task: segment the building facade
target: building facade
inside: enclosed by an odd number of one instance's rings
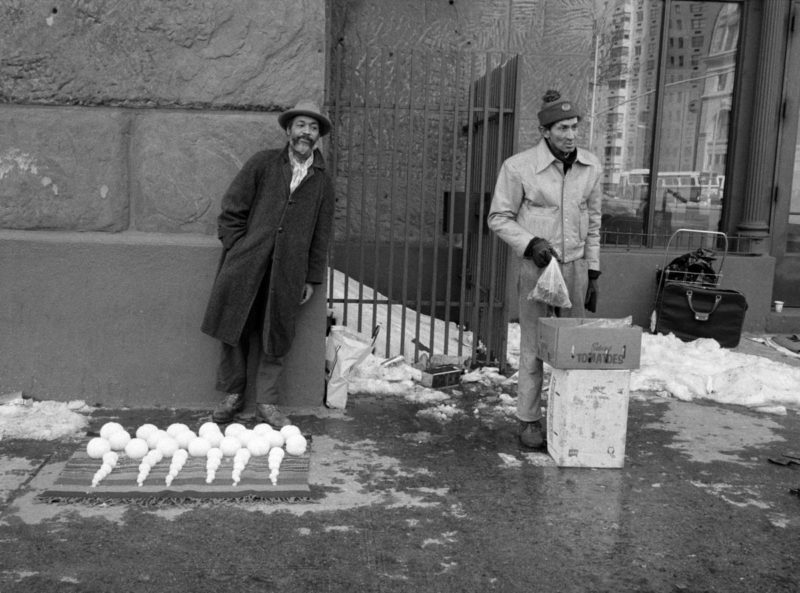
[[[0,391],[22,390],[37,396],[119,403],[145,400],[168,405],[207,405],[216,397],[212,389],[216,345],[198,332],[199,320],[219,253],[214,227],[222,191],[252,151],[284,142],[276,116],[304,97],[324,103],[336,125],[326,149],[339,196],[332,266],[386,294],[386,303],[451,321],[483,337],[515,319],[513,265],[487,232],[483,216],[501,159],[538,141],[536,114],[545,89],[556,88],[579,103],[585,114],[582,139],[604,162],[604,213],[600,315],[649,323],[656,269],[663,264],[670,235],[678,229],[725,233],[728,239],[722,284],[748,296],[747,331],[798,331],[800,302],[800,95],[797,19],[800,0],[481,0],[334,0],[205,2],[0,2],[0,341]],[[326,305],[318,301],[304,339],[319,345],[318,323]],[[321,371],[311,386],[293,385],[295,391],[319,392]],[[771,310],[775,299],[786,303],[782,315]],[[491,357],[502,357],[504,342],[500,338]],[[402,353],[416,359],[418,345]]]

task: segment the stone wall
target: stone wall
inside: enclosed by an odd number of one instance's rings
[[[529,146],[539,138],[536,116],[545,90],[555,88],[585,107],[589,97],[592,68],[594,22],[598,3],[594,0],[406,0],[396,2],[332,0],[332,36],[349,49],[387,47],[399,50],[412,49],[420,52],[442,50],[470,53],[501,52],[520,55],[522,89],[520,93],[520,146]]]
[[[217,397],[212,387],[217,344],[199,333],[200,319],[219,255],[216,226],[220,198],[237,170],[256,149],[282,146],[286,139],[276,120],[279,113],[302,99],[324,100],[326,8],[324,0],[219,2],[208,0],[70,1],[0,0],[0,337],[0,392],[21,389],[35,396],[132,404],[207,405]],[[306,401],[322,402],[325,302],[322,293],[305,309],[303,323],[320,331],[301,330],[305,360],[310,352],[319,358],[319,373],[301,373],[307,380],[290,388]]]

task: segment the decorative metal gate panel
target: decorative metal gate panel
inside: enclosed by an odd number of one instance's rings
[[[401,51],[385,48],[356,52],[341,45],[332,50],[327,110],[334,124],[329,142],[330,168],[336,180],[337,208],[328,297],[338,321],[368,335],[380,323],[378,353],[387,357],[400,354],[413,361],[425,352],[470,358],[474,362],[496,362],[504,366],[507,322],[504,306],[505,293],[506,249],[486,228],[486,216],[497,171],[502,160],[513,151],[517,79],[516,58],[498,53],[479,54],[438,51]]]

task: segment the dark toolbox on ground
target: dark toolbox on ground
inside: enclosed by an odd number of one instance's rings
[[[441,389],[455,386],[460,384],[460,378],[465,370],[454,365],[441,365],[430,367],[422,372],[421,384],[426,387],[437,389]]]
[[[538,356],[555,369],[588,369],[599,370],[608,369],[619,370],[639,368],[641,348],[641,328],[630,325],[626,320],[599,318],[551,318],[539,319],[539,333]]]

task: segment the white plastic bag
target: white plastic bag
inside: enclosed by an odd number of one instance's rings
[[[527,298],[539,301],[555,307],[570,308],[572,307],[568,289],[564,280],[557,260],[553,257],[543,271],[540,276],[533,290],[529,293]]]
[[[344,409],[346,407],[348,392],[348,379],[352,370],[363,362],[373,350],[380,326],[376,326],[371,339],[352,331],[345,326],[339,326],[333,325],[330,329],[326,342],[326,354],[327,382],[325,403],[327,407]]]

